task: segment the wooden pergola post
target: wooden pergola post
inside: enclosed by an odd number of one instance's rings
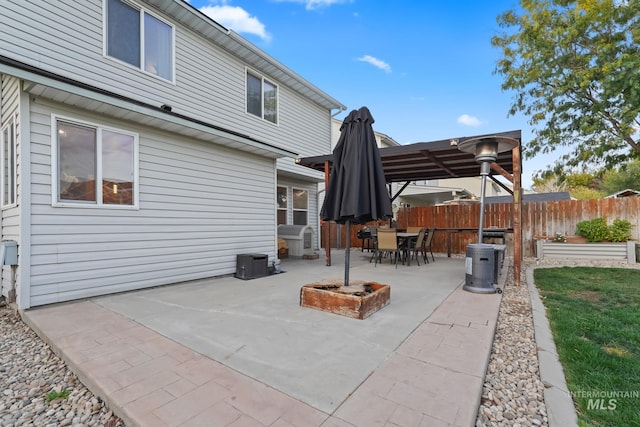
[[[513,210],[512,215],[513,219],[514,239],[514,281],[516,285],[520,285],[521,281],[522,245],[522,210],[521,165],[521,144],[512,149],[513,171]]]
[[[326,266],[331,266],[331,258],[330,235],[330,222],[323,222],[324,226],[325,246]],[[324,162],[325,184],[325,199],[329,185],[330,167],[330,163],[328,160]]]

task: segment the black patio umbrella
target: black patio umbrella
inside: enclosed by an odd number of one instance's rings
[[[341,134],[333,153],[333,163],[330,174],[328,187],[320,214],[321,218],[326,221],[332,220],[339,224],[347,224],[347,243],[345,253],[345,286],[349,286],[349,271],[350,227],[351,223],[360,224],[379,219],[385,220],[392,217],[391,201],[387,191],[384,173],[372,126],[374,119],[366,106],[359,109],[351,111],[344,120],[340,128]]]

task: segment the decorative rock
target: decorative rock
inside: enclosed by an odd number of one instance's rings
[[[4,427],[23,426],[36,426],[55,427],[72,425],[76,427],[89,426],[97,426],[124,427],[124,422],[117,417],[92,394],[51,350],[20,318],[13,310],[6,306],[0,306],[0,425]],[[49,402],[45,398],[50,391],[62,392],[64,389],[70,393],[68,397]],[[91,411],[95,403],[96,411]],[[90,413],[86,417],[79,414]]]

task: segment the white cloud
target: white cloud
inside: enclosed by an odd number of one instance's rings
[[[472,126],[474,127],[486,124],[486,122],[482,121],[476,117],[468,115],[469,114],[464,114],[459,117],[458,116],[457,122],[464,125],[468,126]]]
[[[200,8],[199,10],[223,26],[233,30],[238,33],[252,34],[257,36],[268,42],[271,38],[270,34],[266,31],[265,26],[256,17],[252,16],[246,11],[240,7],[227,5],[225,1],[223,5],[211,5]]]
[[[275,0],[281,2],[289,2],[305,4],[305,10],[314,10],[330,6],[336,4],[350,3],[354,0]]]
[[[385,62],[374,57],[369,55],[365,55],[356,59],[359,61],[366,62],[386,72],[387,73],[391,73],[391,69],[390,65]]]

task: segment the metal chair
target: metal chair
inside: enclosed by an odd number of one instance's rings
[[[375,264],[377,264],[379,260],[381,263],[382,254],[388,252],[391,260],[391,254],[395,255],[392,262],[395,262],[397,269],[397,262],[399,254],[397,239],[396,230],[392,228],[387,229],[383,228],[377,229],[377,236],[374,247],[375,251],[374,252]]]
[[[418,235],[415,241],[412,241],[409,250],[409,257],[413,258],[414,256],[419,267],[419,264],[418,254],[423,246],[425,238],[426,233],[426,229],[422,228],[418,230]],[[424,258],[424,253],[423,256]]]
[[[428,259],[427,250],[431,254],[432,260],[435,261],[435,259],[432,250],[432,243],[433,237],[436,229],[432,228],[427,229],[423,243],[421,247],[421,251],[423,256],[423,260],[427,263],[429,263]]]

